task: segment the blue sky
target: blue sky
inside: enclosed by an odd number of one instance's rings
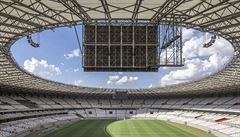
[[[200,32],[190,29],[183,29],[183,37],[184,42],[183,53],[186,60],[184,68],[160,68],[159,72],[110,72],[83,72],[81,60],[81,54],[79,57],[79,50],[75,33],[73,28],[65,27],[61,28],[58,28],[54,30],[49,30],[33,35],[33,40],[41,43],[39,48],[34,48],[30,46],[25,38],[23,38],[14,43],[11,49],[13,56],[18,64],[29,72],[41,77],[52,80],[64,83],[82,86],[92,87],[113,88],[146,88],[164,86],[195,80],[209,75],[221,69],[231,57],[233,50],[230,43],[220,37],[212,47],[207,49],[202,48],[202,43],[206,42],[208,37],[207,37]],[[78,32],[80,38],[82,38],[81,26],[77,26]]]

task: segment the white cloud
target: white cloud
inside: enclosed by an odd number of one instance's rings
[[[107,84],[111,84],[112,83],[109,79],[107,82]]]
[[[73,85],[80,86],[83,81],[81,80],[75,80],[74,83],[75,84]]]
[[[112,75],[114,76],[109,76],[107,83],[107,84],[111,84],[111,83],[115,82],[121,78],[117,75]]]
[[[189,29],[183,28],[182,31],[182,37],[183,41],[190,39],[194,34],[195,30],[193,29]]]
[[[138,79],[138,77],[136,76],[134,77],[130,76],[128,80],[131,82],[133,81],[137,81]]]
[[[148,88],[152,88],[153,86],[151,83],[148,87]]]
[[[186,58],[190,58],[202,56],[210,56],[216,53],[218,53],[222,55],[223,56],[228,56],[233,55],[233,51],[234,51],[230,43],[226,40],[222,38],[217,39],[215,43],[210,47],[208,48],[204,48],[203,45],[207,40],[205,42],[204,38],[205,40],[204,36],[200,36],[202,37],[193,37],[188,41],[185,42],[183,48],[183,57]]]
[[[68,59],[75,57],[79,57],[80,55],[80,50],[79,49],[75,49],[73,50],[68,53],[64,54],[64,56],[67,60]]]
[[[61,70],[57,67],[55,65],[47,64],[49,63],[45,60],[38,60],[34,58],[31,58],[31,60],[25,60],[24,63],[24,69],[33,74],[44,78],[50,78],[54,76],[62,74]]]
[[[121,85],[127,83],[128,81],[128,77],[126,76],[121,77],[118,81],[117,79],[116,83],[117,85]]]
[[[109,76],[109,80],[112,81],[118,80],[120,77],[117,75],[113,75],[115,76]]]
[[[184,67],[176,69],[171,71],[167,74],[162,77],[160,81],[162,87],[163,86],[181,83],[199,79],[203,78],[220,70],[228,63],[231,58],[233,54],[233,49],[230,43],[222,38],[218,39],[217,40],[212,47],[207,48],[203,48],[202,46],[204,42],[204,38],[202,37],[194,37],[189,40],[185,42],[183,49],[183,55],[186,59]]]
[[[108,84],[112,84],[121,85],[136,81],[139,79],[137,76],[124,76],[120,77],[119,75],[112,75],[114,76],[109,76],[107,83]]]
[[[72,71],[77,72],[79,71],[79,68],[77,68]]]
[[[124,73],[122,72],[118,72],[119,75],[122,75]]]
[[[122,77],[117,81],[116,82],[117,85],[121,85],[132,82],[137,81],[139,78],[136,76],[132,77],[134,76],[127,77],[129,76],[124,76]]]

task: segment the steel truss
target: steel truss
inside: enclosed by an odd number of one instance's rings
[[[175,22],[173,17],[173,19],[172,22],[170,22],[164,23],[159,26],[159,30],[160,52],[159,51],[160,55],[159,54],[160,59],[159,66],[165,67],[163,66],[173,67],[177,67],[184,66],[184,62],[182,56],[182,48],[183,44],[182,39],[182,27]]]

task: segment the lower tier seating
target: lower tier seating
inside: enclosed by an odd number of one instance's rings
[[[56,123],[60,121],[66,121],[76,119],[80,118],[79,117],[73,114],[64,114],[62,115],[58,115],[50,116],[40,117],[25,119],[8,122],[7,122],[0,124],[0,137],[3,137],[16,136],[21,133],[30,131],[35,128],[42,126],[44,127],[44,126],[52,123]]]

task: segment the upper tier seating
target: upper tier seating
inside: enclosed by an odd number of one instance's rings
[[[77,99],[53,97],[48,98],[40,96],[26,96],[22,97],[12,96],[0,96],[0,110],[12,110],[19,109],[17,110],[36,109],[52,109],[57,108],[55,109],[68,108],[158,108],[177,109],[181,109],[204,110],[227,111],[240,112],[240,96],[232,97],[234,96],[224,97],[211,97],[203,98],[205,97],[193,98],[183,98],[163,99],[143,100],[139,99],[133,100],[108,100],[100,99],[102,100],[86,99]]]

